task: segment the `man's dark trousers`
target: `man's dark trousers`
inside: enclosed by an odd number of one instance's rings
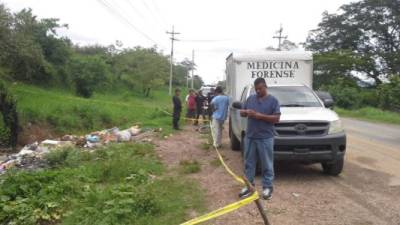
[[[173,114],[173,128],[175,129],[179,129],[179,124],[178,126],[180,118],[180,113],[182,112],[178,111],[174,111]]]

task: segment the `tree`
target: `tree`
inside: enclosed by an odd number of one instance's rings
[[[58,19],[44,19],[38,20],[32,13],[32,9],[24,9],[15,14],[10,14],[4,5],[0,5],[0,68],[7,69],[12,79],[30,83],[45,84],[51,81],[57,73],[59,69],[63,67],[69,59],[70,47],[70,41],[65,38],[58,38],[56,35],[56,29],[67,26],[58,24]]]
[[[77,95],[87,98],[91,97],[96,87],[99,87],[107,82],[107,74],[109,70],[109,67],[100,56],[74,56],[69,65],[69,73],[74,84],[75,84],[75,88]]]
[[[199,89],[204,85],[204,81],[202,80],[201,76],[197,75],[194,75],[193,80],[193,88],[195,89]]]
[[[314,89],[318,89],[322,86],[333,85],[337,84],[339,79],[342,85],[351,86],[356,86],[356,82],[358,78],[354,77],[352,73],[354,71],[366,64],[365,59],[360,57],[352,52],[348,50],[339,50],[323,53],[318,53],[314,55],[314,68],[313,85]]]
[[[187,67],[181,64],[178,64],[173,66],[174,70],[173,85],[178,86],[186,86],[186,84],[188,77],[189,69],[188,71]]]
[[[140,89],[143,94],[147,97],[149,96],[152,89],[158,88],[165,84],[168,77],[169,71],[169,65],[168,58],[158,53],[156,48],[146,48],[136,47],[133,49],[129,49],[125,50],[116,56],[116,62],[115,66],[116,70],[119,75],[120,79],[123,81],[133,89]]]
[[[340,13],[336,14],[331,14],[324,12],[322,21],[319,24],[317,29],[311,31],[305,44],[306,48],[321,54],[344,50],[349,51],[356,55],[358,59],[362,59],[364,62],[361,66],[350,68],[375,80],[376,86],[382,83],[380,76],[384,76],[393,75],[398,76],[400,73],[400,1],[396,0],[361,0],[363,1],[349,3],[340,7]]]
[[[274,46],[269,46],[266,48],[265,49],[269,51],[282,51],[280,50],[286,51],[291,51],[299,48],[297,44],[289,40],[284,40],[281,45],[281,48],[280,49],[278,48],[272,47]]]

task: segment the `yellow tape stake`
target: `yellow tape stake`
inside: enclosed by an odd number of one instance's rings
[[[254,192],[251,196],[242,200],[228,205],[222,208],[216,210],[209,213],[193,219],[181,224],[182,225],[192,225],[200,223],[220,216],[235,210],[243,206],[247,205],[251,203],[259,198],[258,192]]]

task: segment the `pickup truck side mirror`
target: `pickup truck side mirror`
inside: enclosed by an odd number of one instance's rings
[[[332,108],[334,105],[334,101],[330,93],[329,92],[321,91],[315,91],[315,92],[317,95],[323,102],[326,108]]]
[[[333,107],[334,103],[333,99],[323,99],[324,104],[326,108],[330,108]]]
[[[232,107],[236,109],[242,109],[243,108],[243,104],[241,102],[237,101],[236,101],[232,103]]]

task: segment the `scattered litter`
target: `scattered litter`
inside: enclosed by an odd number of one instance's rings
[[[154,137],[156,132],[162,132],[162,128],[150,129],[141,129],[137,124],[125,130],[121,130],[117,127],[112,128],[99,131],[93,132],[84,136],[69,135],[65,135],[59,139],[55,140],[45,140],[41,142],[37,142],[24,146],[18,153],[10,155],[0,160],[0,174],[3,174],[7,170],[14,167],[32,170],[46,167],[46,161],[43,156],[51,151],[58,148],[69,147],[89,148],[93,152],[95,148],[100,147],[109,143],[118,142],[126,142],[130,141],[141,142],[152,142],[152,137]]]
[[[55,146],[59,144],[59,141],[51,140],[46,140],[40,143],[42,144],[40,145],[45,146]]]
[[[83,146],[86,148],[94,148],[102,146],[102,144],[100,143],[96,143],[88,142]]]
[[[117,138],[117,141],[121,142],[125,142],[130,141],[130,140],[132,136],[131,131],[130,133],[129,129],[127,130],[120,131],[116,134]]]
[[[300,197],[300,194],[296,193],[292,193],[293,196],[297,198]]]
[[[154,132],[162,132],[164,130],[161,128],[158,128],[154,129]]]
[[[92,143],[96,143],[100,142],[100,137],[96,135],[87,135],[86,138],[87,141]]]
[[[138,135],[141,131],[139,127],[140,126],[134,126],[129,129],[129,130],[132,136],[134,136]]]

